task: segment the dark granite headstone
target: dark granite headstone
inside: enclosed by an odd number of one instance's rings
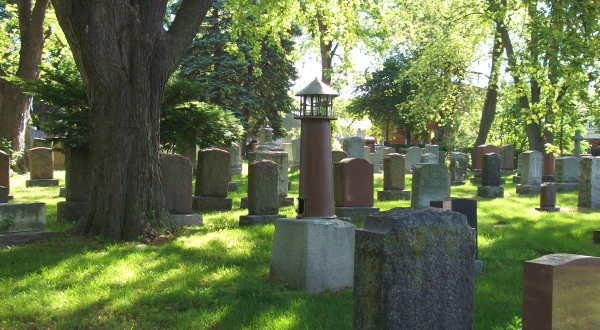
[[[600,329],[600,284],[600,258],[569,254],[551,254],[524,263],[523,274],[523,309],[522,328],[528,330],[581,329]]]
[[[431,201],[429,206],[433,207],[460,213],[466,215],[468,226],[474,229],[477,234],[477,202],[475,199],[465,198],[448,198],[443,200],[437,201]],[[476,259],[478,259],[477,240],[477,235],[476,238]]]
[[[592,156],[595,157],[600,156],[600,146],[598,146],[593,148],[592,147],[591,152]]]
[[[67,201],[82,202],[88,202],[90,197],[91,191],[92,163],[90,147],[81,146],[83,147],[78,147],[67,149],[65,163],[66,171],[65,176],[66,194],[65,196]]]
[[[228,152],[217,148],[208,148],[198,151],[198,163],[197,176],[195,186],[195,196],[212,197],[227,197],[228,186],[230,171],[231,157]]]
[[[373,189],[373,165],[366,160],[362,159],[346,158],[334,164],[334,199],[336,207],[372,207],[374,204]]]
[[[552,183],[548,183],[541,184],[540,201],[540,207],[536,207],[535,209],[541,211],[548,211],[552,212],[561,210],[556,205],[556,186]]]
[[[482,173],[482,186],[500,186],[500,155],[495,153],[489,153],[484,155],[483,154]]]
[[[467,225],[466,215],[429,207],[418,207],[398,208],[368,216],[363,228],[355,232],[355,249],[353,299],[353,329],[437,329],[456,330],[473,329],[474,294],[474,271],[475,231]]]
[[[254,161],[248,166],[248,213],[252,215],[268,215],[277,214],[279,210],[278,193],[278,164],[267,159]]]
[[[6,187],[2,186],[0,186],[0,203],[8,203],[8,190]]]
[[[159,159],[160,163],[163,193],[169,214],[192,214],[192,186],[193,172],[192,165],[189,159],[179,154],[162,154]]]
[[[0,186],[3,186],[7,188],[8,192],[9,195],[10,193],[10,156],[4,152],[0,150]]]
[[[514,168],[514,148],[511,144],[506,144],[501,147],[499,152],[501,157],[501,161],[500,168],[503,170],[513,170]]]

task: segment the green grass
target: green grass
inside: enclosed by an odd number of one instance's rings
[[[160,241],[142,245],[138,242],[104,242],[59,234],[50,239],[0,250],[0,329],[56,328],[61,329],[172,329],[350,329],[352,325],[352,288],[320,294],[311,294],[268,278],[274,225],[238,228],[238,216],[248,211],[239,209],[240,197],[246,196],[246,178],[245,174],[233,178],[239,185],[239,191],[228,195],[233,198],[234,210],[227,212],[204,213],[205,226],[188,228],[162,237]],[[452,187],[452,196],[478,198],[479,234],[479,256],[485,263],[484,273],[476,279],[475,329],[506,329],[521,313],[523,262],[546,254],[559,252],[600,256],[600,247],[591,243],[592,231],[600,228],[600,219],[597,211],[577,211],[577,192],[559,193],[557,204],[566,211],[556,214],[541,214],[533,210],[539,203],[539,196],[516,196],[514,183],[506,183],[504,199],[486,200],[475,197],[477,186]],[[24,188],[25,177],[11,177],[11,191],[17,201],[42,201],[46,203],[48,228],[59,231],[67,229],[72,225],[56,223],[56,203],[60,201],[57,187],[39,188]],[[410,205],[408,201],[375,203],[383,210]],[[298,193],[298,171],[290,172],[290,179],[293,183],[290,195],[296,197]],[[382,188],[383,176],[376,173],[374,194]],[[294,207],[285,207],[279,212],[294,217]],[[55,172],[56,177],[64,184],[64,172]],[[406,183],[410,190],[411,176],[407,174]]]

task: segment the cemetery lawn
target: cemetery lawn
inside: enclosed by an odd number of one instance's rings
[[[246,195],[246,164],[243,173],[232,178],[239,183],[239,191],[232,194],[234,209],[228,212],[215,212],[204,214],[204,227],[192,227],[165,234],[157,242],[107,241],[67,236],[60,233],[49,239],[0,249],[0,329],[28,329],[32,328],[69,329],[352,329],[352,288],[320,294],[311,294],[268,278],[274,225],[238,228],[238,217],[248,211],[239,209],[240,198]],[[478,198],[479,258],[484,261],[485,271],[475,281],[475,329],[512,329],[521,315],[523,262],[548,254],[562,252],[600,257],[600,247],[591,243],[593,230],[600,228],[599,211],[577,210],[577,192],[557,193],[557,206],[561,206],[561,213],[539,213],[533,209],[539,205],[539,196],[517,196],[511,178],[507,177],[504,199],[486,200]],[[25,188],[26,176],[11,177],[11,192],[17,201],[41,201],[47,203],[47,223],[49,229],[60,231],[70,228],[70,224],[56,223],[56,203],[65,199],[58,197],[59,187]],[[468,184],[460,187],[452,187],[452,197],[476,198],[476,186]],[[410,206],[410,201],[374,203],[383,210]],[[298,197],[298,171],[289,173],[292,184],[291,196]],[[376,173],[374,194],[383,187],[383,176]],[[285,207],[279,212],[291,217],[295,215],[294,207]],[[64,186],[64,172],[55,172],[56,176]],[[407,189],[410,189],[411,175],[406,175]]]

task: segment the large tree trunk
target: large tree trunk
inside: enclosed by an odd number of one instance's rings
[[[328,28],[322,21],[320,14],[317,14],[317,19],[319,28],[320,48],[321,61],[322,71],[322,76],[321,81],[329,85],[331,84],[332,75],[333,71],[332,66],[332,59],[337,49],[337,44],[334,48],[332,41],[326,42],[324,36]]]
[[[36,80],[39,76],[39,67],[44,44],[43,26],[48,0],[38,0],[33,7],[32,0],[17,0],[18,10],[21,46],[19,56],[19,66],[15,76],[28,80]],[[2,78],[8,74],[0,67],[0,137],[11,141],[13,150],[19,152],[25,150],[25,129],[30,116],[30,108],[33,98],[24,94],[22,90]],[[27,163],[25,157],[20,157],[17,164],[17,170],[21,173],[27,172]]]
[[[472,167],[477,169],[477,147],[486,143],[487,138],[496,114],[496,109],[498,94],[499,68],[499,62],[503,49],[499,31],[500,23],[496,21],[496,32],[494,38],[495,41],[492,50],[492,64],[490,78],[482,112],[482,115],[476,140],[471,152]]]
[[[163,27],[167,0],[95,1],[73,0],[53,0],[57,17],[72,50],[76,64],[82,75],[90,104],[90,132],[93,167],[92,188],[90,206],[84,217],[74,226],[74,232],[88,236],[99,236],[112,239],[130,239],[140,236],[153,237],[168,218],[168,214],[162,192],[159,164],[159,136],[160,114],[164,90],[168,79],[177,66],[185,50],[191,42],[212,1],[208,0],[183,0],[168,33]]]

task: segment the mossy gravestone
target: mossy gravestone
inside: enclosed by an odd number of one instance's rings
[[[474,293],[474,275],[475,231],[469,227],[465,215],[435,208],[418,206],[409,208],[398,208],[370,215],[362,229],[355,232],[355,252],[353,304],[353,329],[437,329],[456,330],[473,329]]]

